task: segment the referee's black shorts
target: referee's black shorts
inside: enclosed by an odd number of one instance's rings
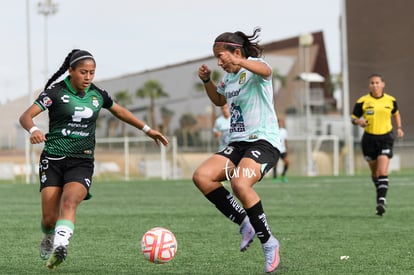
[[[392,159],[393,155],[393,146],[395,137],[392,131],[388,133],[383,135],[375,135],[367,133],[363,134],[361,142],[362,150],[364,157],[367,161],[376,160],[379,155],[385,155]]]

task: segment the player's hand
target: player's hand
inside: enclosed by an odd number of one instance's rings
[[[364,119],[359,119],[358,118],[357,123],[360,127],[364,128],[368,125],[368,121],[367,121]]]
[[[40,130],[37,130],[35,131],[31,134],[30,139],[31,144],[38,144],[43,142],[46,141],[46,137],[45,136]]]
[[[203,64],[203,66],[202,64],[198,70],[198,75],[200,79],[204,81],[204,80],[208,80],[210,77],[211,71],[208,67],[207,65]]]
[[[219,53],[219,58],[223,66],[230,65],[239,65],[240,63],[241,58],[235,55],[230,52],[226,51],[224,51]]]
[[[150,137],[155,141],[158,146],[160,142],[165,146],[167,146],[169,142],[167,138],[159,132],[153,129],[150,129],[146,134]]]
[[[403,138],[404,134],[403,130],[401,129],[403,128],[398,128],[397,131],[397,137],[399,138]]]

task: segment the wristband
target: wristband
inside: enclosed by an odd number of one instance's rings
[[[204,80],[202,79],[203,84],[204,83],[208,83],[210,81],[210,77]]]
[[[152,129],[147,125],[145,124],[143,128],[142,129],[143,132],[147,133]]]
[[[32,133],[38,130],[41,130],[36,126],[34,126],[30,128],[29,131],[30,134],[34,134]]]

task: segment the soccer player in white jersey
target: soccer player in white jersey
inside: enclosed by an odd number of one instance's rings
[[[96,124],[99,113],[102,108],[108,109],[115,117],[143,131],[157,143],[168,144],[168,140],[159,132],[151,128],[133,115],[130,111],[114,102],[106,91],[96,86],[92,82],[94,78],[96,65],[94,57],[87,51],[75,49],[68,54],[60,68],[47,82],[44,89],[31,106],[27,108],[20,117],[20,123],[30,134],[30,143],[35,144],[44,143],[44,147],[40,158],[39,171],[42,213],[41,228],[44,234],[40,247],[41,258],[47,261],[46,266],[53,270],[66,259],[69,242],[74,231],[75,217],[77,208],[81,202],[91,197],[89,190],[91,186],[94,167],[95,134]],[[34,124],[33,118],[46,110],[49,114],[49,130],[46,134]],[[65,71],[69,74],[64,80],[54,83]]]
[[[225,149],[212,155],[197,168],[193,175],[193,182],[206,198],[211,202],[228,218],[239,225],[242,238],[240,250],[245,251],[256,235],[260,241],[262,246],[265,260],[265,272],[273,272],[280,263],[279,248],[279,243],[272,233],[262,206],[261,200],[253,187],[267,172],[273,168],[279,157],[280,143],[278,124],[273,102],[272,69],[261,57],[263,50],[256,41],[261,28],[256,28],[251,36],[239,31],[223,33],[216,38],[213,45],[214,55],[217,59],[217,63],[226,73],[220,83],[213,83],[210,78],[211,70],[205,64],[201,65],[198,71],[198,76],[203,82],[208,96],[215,105],[220,106],[228,104],[231,114],[229,143]],[[232,190],[236,198],[220,183],[225,180],[230,180]]]
[[[215,121],[213,129],[214,136],[218,139],[219,146],[218,147],[218,151],[220,151],[224,149],[227,145],[229,140],[230,116],[229,108],[228,107],[226,103],[225,105],[221,106],[222,115],[219,116]]]
[[[288,157],[288,143],[287,139],[288,135],[288,132],[284,125],[284,120],[280,118],[279,119],[279,129],[281,144],[280,155],[280,159],[282,159],[283,163],[283,169],[280,178],[282,182],[287,183],[288,181],[286,174],[290,164],[290,161]],[[273,180],[278,183],[277,173],[277,169],[278,163],[277,161],[274,168],[273,166]]]

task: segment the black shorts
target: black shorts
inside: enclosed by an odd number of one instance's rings
[[[266,165],[261,169],[261,174],[260,181],[266,173],[273,168],[278,160],[280,155],[279,151],[268,142],[264,140],[260,140],[253,142],[233,142],[228,145],[225,149],[215,154],[221,155],[231,160],[236,167],[242,158],[248,158],[252,159],[258,163]]]
[[[92,183],[92,177],[94,170],[94,159],[83,158],[79,158],[56,156],[52,155],[42,152],[40,158],[39,169],[40,189],[41,191],[44,187],[53,186],[58,186],[63,187],[66,183],[71,182],[78,182],[85,186],[88,191],[88,197],[89,195],[89,190]]]
[[[363,134],[361,142],[362,150],[364,157],[367,161],[376,160],[379,155],[385,155],[392,159],[393,153],[393,144],[395,138],[393,132],[388,133],[383,135],[374,135],[366,133]]]

